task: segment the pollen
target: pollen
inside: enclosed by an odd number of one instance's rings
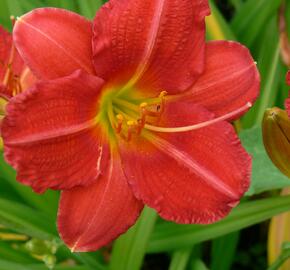
[[[144,102],[140,104],[140,108],[143,109],[145,109],[148,105],[148,103]]]
[[[123,122],[124,120],[124,118],[122,114],[118,114],[116,117],[118,121],[119,122]]]
[[[168,92],[167,91],[163,91],[159,94],[159,98],[163,98],[168,95]]]
[[[137,122],[132,120],[128,120],[130,121],[127,121],[127,126],[132,127],[138,124],[137,123]]]

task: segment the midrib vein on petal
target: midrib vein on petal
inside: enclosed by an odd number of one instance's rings
[[[92,119],[83,123],[66,127],[61,128],[50,131],[42,132],[37,134],[29,135],[21,139],[7,140],[5,144],[8,146],[12,146],[29,144],[41,142],[62,137],[76,134],[92,128],[96,126],[98,122],[97,121],[96,119]]]
[[[144,54],[141,60],[139,65],[136,70],[135,74],[133,75],[131,79],[124,88],[126,89],[131,87],[135,85],[142,76],[147,69],[149,64],[150,64],[150,59],[154,49],[160,26],[160,24],[165,4],[165,0],[154,1],[157,3],[156,10],[156,11],[153,17],[154,18],[151,27],[151,31],[149,32],[148,41],[146,45]]]
[[[229,197],[234,200],[238,200],[239,198],[232,188],[226,184],[219,178],[210,172],[210,171],[199,164],[187,154],[179,150],[173,145],[157,136],[147,133],[146,132],[146,136],[153,145],[171,158],[173,158],[177,161],[184,165],[188,168],[194,173],[200,176],[204,181],[207,184],[213,188]]]
[[[32,29],[37,32],[50,41],[57,47],[61,50],[63,51],[63,53],[73,60],[76,63],[84,70],[88,72],[90,74],[92,73],[90,69],[84,63],[80,61],[67,51],[63,46],[58,43],[52,38],[48,35],[39,29],[30,24],[21,18],[18,18],[18,21],[25,24],[26,25]]]
[[[218,84],[228,82],[226,81],[232,80],[238,77],[244,73],[246,73],[252,68],[256,66],[256,65],[254,62],[252,65],[248,65],[248,66],[238,71],[237,71],[230,73],[229,71],[228,75],[224,76],[221,77],[223,78],[219,80],[215,80],[214,83],[206,83],[202,86],[200,87],[196,87],[196,89],[193,85],[194,93],[193,91],[189,91],[182,95],[191,95],[201,91],[203,91]]]
[[[77,250],[78,250],[78,245],[86,234],[87,233],[89,232],[93,225],[95,225],[95,221],[98,216],[99,213],[103,207],[105,197],[107,194],[109,190],[111,184],[113,172],[114,164],[114,160],[112,156],[111,158],[109,168],[109,173],[106,183],[105,189],[103,193],[97,208],[94,212],[94,214],[93,216],[88,223],[87,227],[77,239],[74,244],[74,245],[71,249],[72,251]],[[102,179],[98,179],[99,181]]]

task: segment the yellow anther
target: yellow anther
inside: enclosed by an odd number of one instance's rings
[[[147,107],[148,105],[148,103],[144,102],[140,104],[140,108],[143,109]]]
[[[163,91],[159,94],[159,98],[162,98],[166,96],[167,94],[168,96],[168,92],[167,91]]]
[[[122,114],[118,114],[116,117],[118,121],[123,122],[124,118]]]
[[[130,120],[128,122],[127,120],[127,124],[130,128],[131,127],[137,124],[136,121]]]

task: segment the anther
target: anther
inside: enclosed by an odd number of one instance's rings
[[[160,117],[162,112],[163,113],[165,105],[165,96],[169,95],[168,94],[168,93],[167,91],[162,91],[159,95],[160,100],[161,98],[161,102],[157,109],[158,109],[158,112],[160,112]]]
[[[140,104],[140,108],[143,109],[145,109],[148,105],[148,103],[144,102]]]
[[[10,18],[13,28],[15,26],[15,22],[16,22],[15,16],[11,15]]]
[[[159,98],[164,98],[167,94],[168,96],[168,92],[167,91],[163,91],[159,94]]]

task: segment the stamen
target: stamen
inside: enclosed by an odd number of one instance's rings
[[[149,130],[157,132],[168,133],[185,132],[195,130],[212,125],[221,121],[223,121],[232,118],[232,117],[245,111],[252,107],[252,103],[248,102],[247,104],[236,110],[217,118],[207,121],[197,124],[188,126],[180,127],[176,127],[170,128],[153,126],[151,125],[145,124],[144,128],[148,129]]]
[[[15,16],[11,15],[10,18],[12,25],[13,28],[15,25],[16,20]]]
[[[122,131],[122,127],[124,119],[123,115],[122,114],[118,114],[116,117],[118,124],[115,128],[116,129],[116,133],[118,134]]]
[[[135,121],[129,120],[131,121],[127,121],[128,131],[127,140],[128,142],[131,141],[133,132],[137,125],[136,121]]]
[[[161,98],[161,103],[159,108],[158,111],[160,111],[161,114],[164,110],[165,104],[165,96],[169,95],[168,94],[168,92],[166,91],[162,91],[159,96],[160,100]]]
[[[139,125],[143,128],[145,124],[147,112],[146,106],[147,108],[148,104],[145,102],[144,102],[140,104],[141,116]]]

